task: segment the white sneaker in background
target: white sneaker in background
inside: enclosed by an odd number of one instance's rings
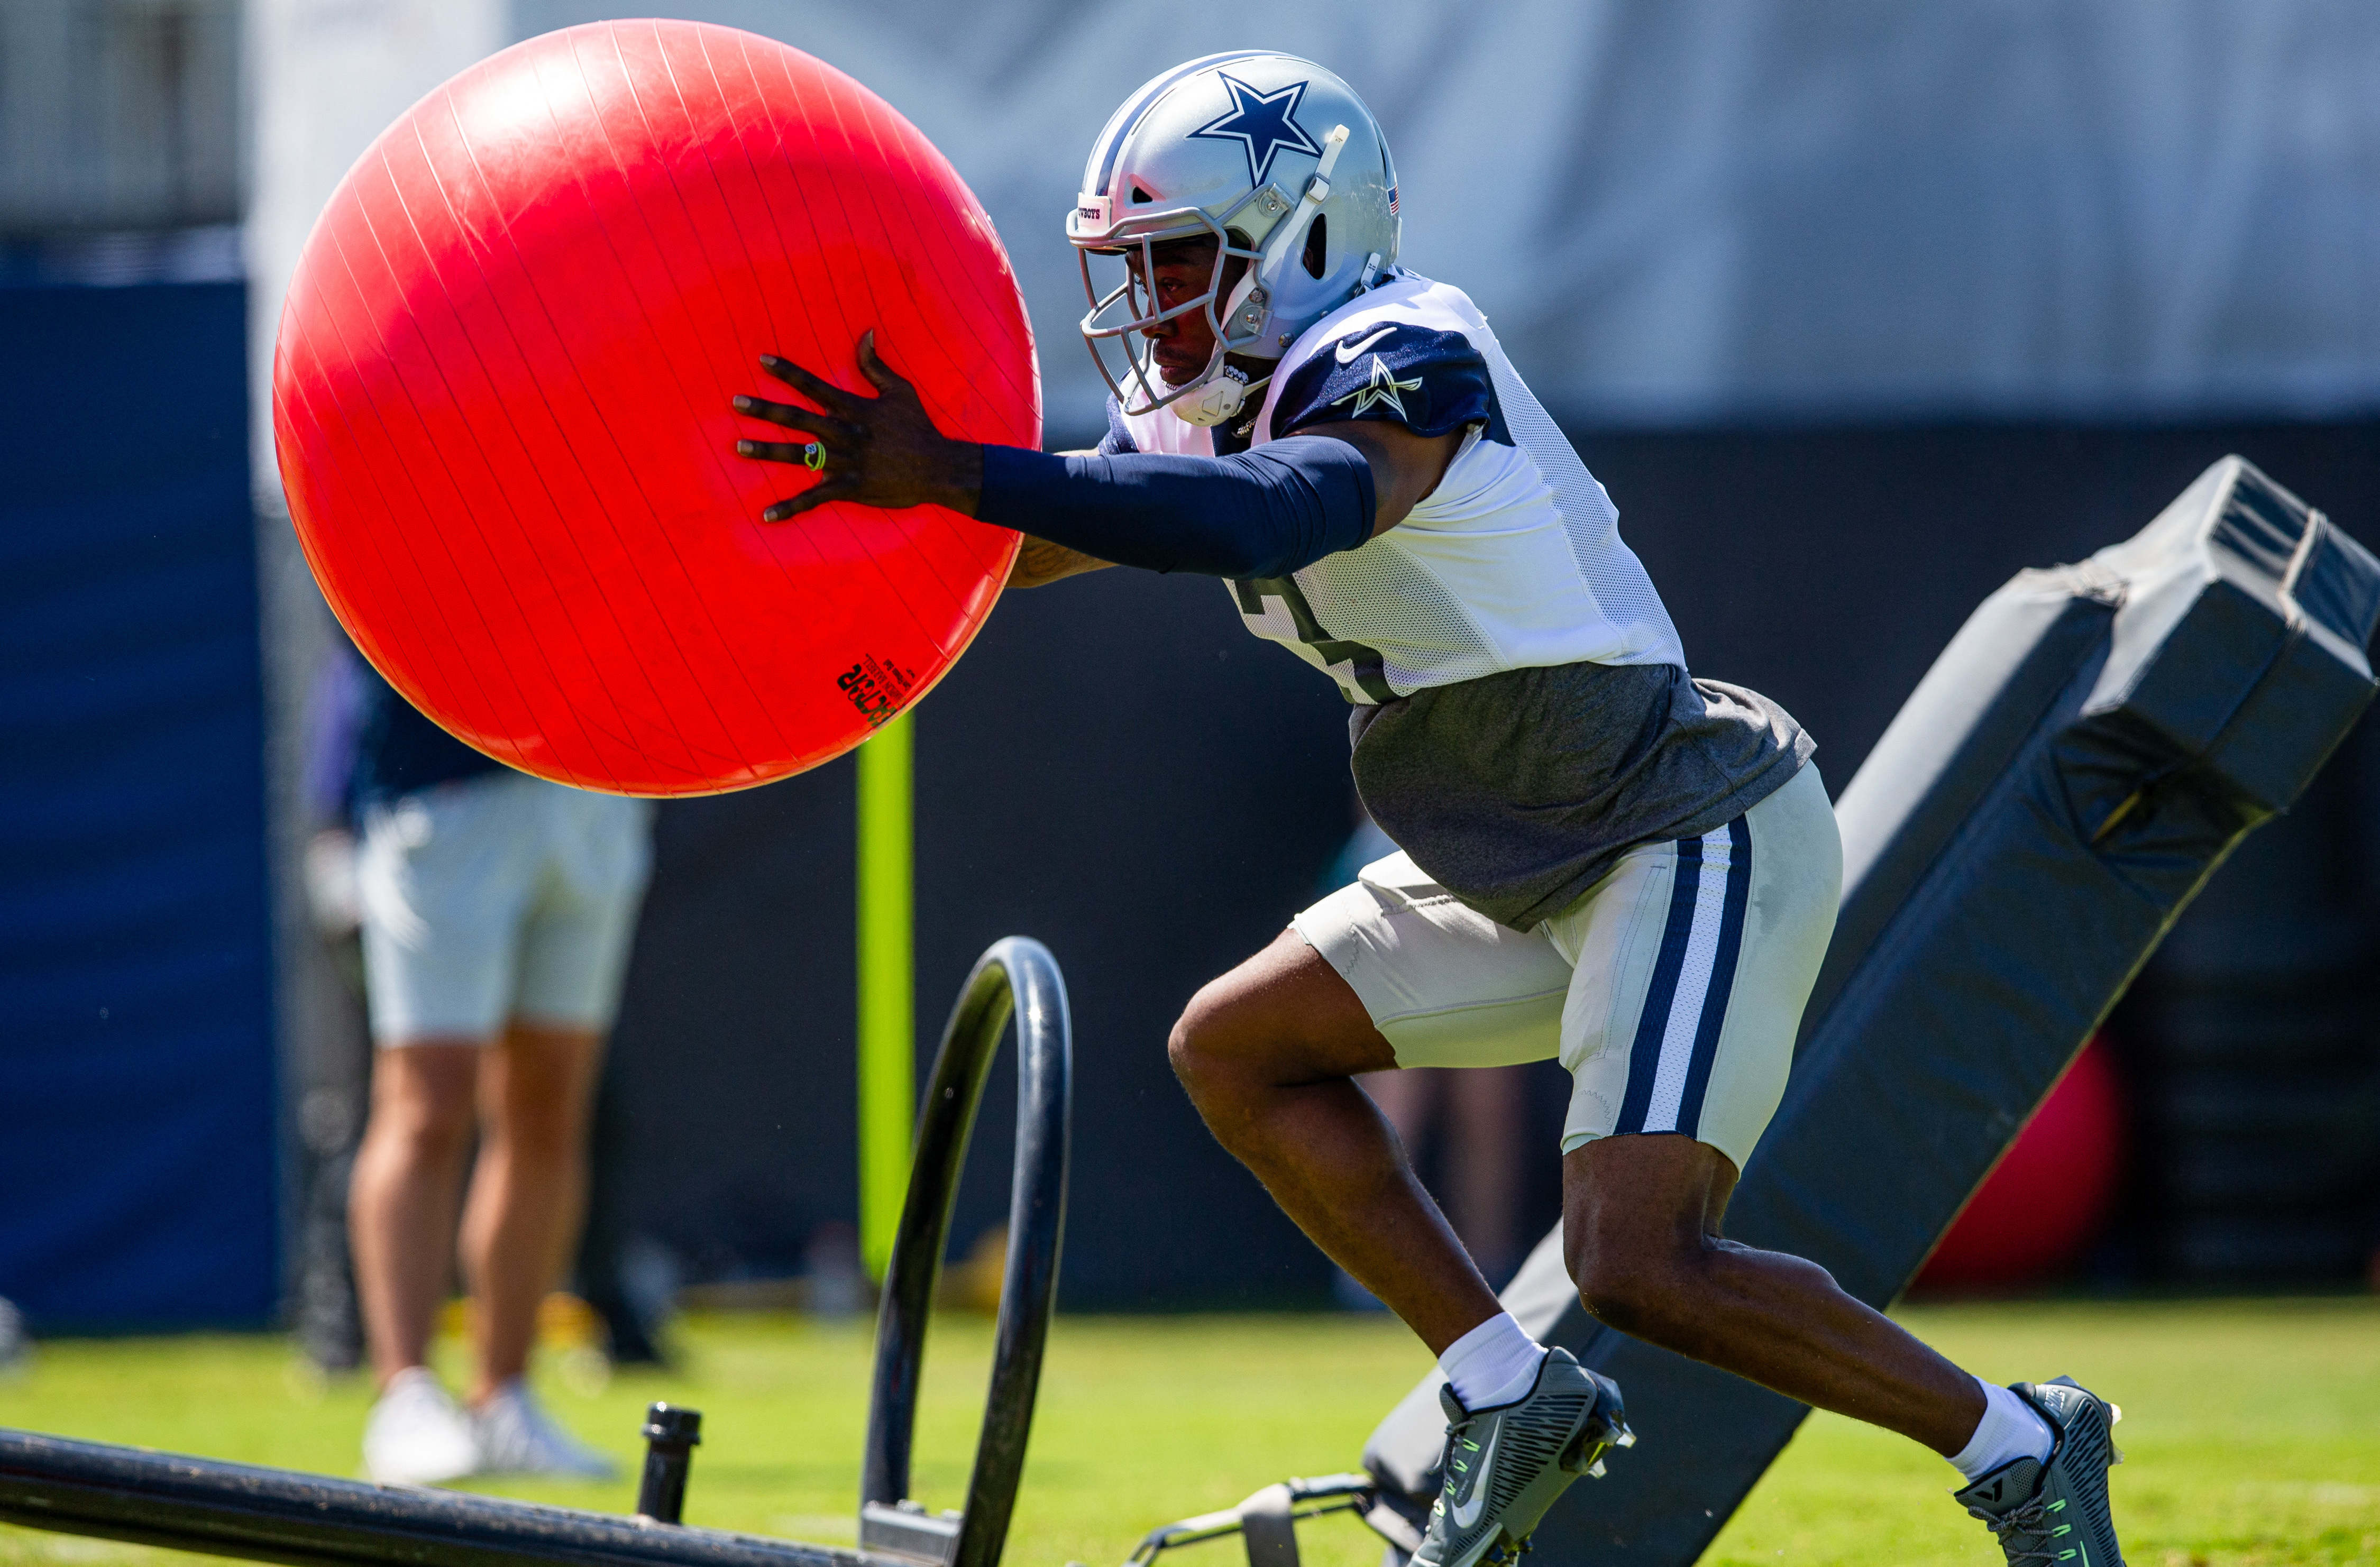
[[[619,1470],[611,1459],[563,1429],[540,1404],[522,1380],[516,1378],[504,1384],[474,1415],[474,1427],[484,1472],[601,1480],[615,1478]]]
[[[471,1422],[429,1369],[416,1366],[394,1378],[370,1413],[363,1439],[364,1464],[369,1478],[383,1484],[434,1485],[469,1476],[480,1467],[480,1456]]]

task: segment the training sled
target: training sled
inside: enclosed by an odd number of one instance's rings
[[[1002,1555],[1026,1454],[1062,1247],[1070,1137],[1071,1026],[1062,975],[1041,943],[1013,936],[991,946],[973,969],[946,1026],[921,1109],[912,1173],[880,1309],[856,1549],[684,1526],[676,1523],[699,1426],[696,1413],[656,1404],[644,1429],[650,1444],[637,1517],[347,1480],[0,1428],[0,1522],[300,1567],[513,1567],[531,1561],[589,1567],[994,1567]],[[1016,1026],[1019,1099],[1007,1253],[987,1409],[963,1510],[931,1513],[905,1497],[926,1331],[961,1171],[990,1067],[1013,1014]]]
[[[2022,572],[1984,602],[1940,656],[1837,802],[1846,856],[1838,930],[1807,1009],[1789,1089],[1730,1200],[1729,1236],[1820,1262],[1851,1294],[1880,1309],[1898,1298],[1961,1208],[2204,881],[2250,829],[2294,801],[2374,695],[2366,649],[2380,610],[2380,562],[2242,459],[2214,465],[2141,533],[2077,565]],[[1602,1486],[1575,1488],[1545,1517],[1532,1542],[1540,1561],[1683,1565],[1696,1560],[1809,1413],[1805,1405],[1603,1328],[1582,1310],[1555,1229],[1534,1252],[1501,1298],[1526,1330],[1619,1382],[1642,1443]],[[1384,1521],[1423,1524],[1437,1487],[1444,1426],[1433,1374],[1393,1409],[1365,1448],[1366,1476],[1342,1477],[1396,1553],[1412,1550]],[[1259,1495],[1240,1510],[1171,1526],[1204,1537],[1245,1526],[1251,1567],[1295,1567],[1289,1523],[1271,1523]]]

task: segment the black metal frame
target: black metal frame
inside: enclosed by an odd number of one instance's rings
[[[32,1527],[303,1567],[520,1567],[530,1561],[580,1567],[861,1567],[865,1558],[850,1550],[455,1492],[402,1488],[0,1429],[0,1521]]]
[[[1406,1559],[1417,1552],[1423,1541],[1422,1526],[1398,1508],[1397,1499],[1383,1494],[1378,1482],[1367,1473],[1348,1473],[1315,1478],[1294,1478],[1261,1488],[1234,1508],[1198,1515],[1158,1527],[1143,1538],[1127,1559],[1124,1567],[1154,1567],[1162,1552],[1237,1534],[1243,1537],[1248,1567],[1300,1567],[1301,1557],[1295,1524],[1337,1512],[1352,1512]]]
[[[911,1184],[880,1312],[875,1383],[864,1464],[859,1551],[455,1492],[392,1487],[0,1428],[0,1522],[300,1567],[516,1567],[533,1561],[576,1567],[878,1567],[884,1555],[949,1567],[996,1567],[1014,1510],[1053,1301],[1062,1233],[1070,1133],[1071,1030],[1063,983],[1053,958],[1038,941],[1012,937],[996,943],[975,966],[945,1031],[919,1121]],[[985,1421],[964,1513],[929,1515],[905,1500],[918,1371],[953,1200],[988,1070],[1013,1013],[1017,1024],[1021,1093],[1009,1247]]]
[[[1052,956],[1038,941],[1011,936],[994,944],[977,963],[949,1019],[920,1111],[909,1186],[880,1307],[874,1383],[863,1461],[860,1545],[872,1549],[955,1567],[993,1567],[1002,1550],[1021,1476],[1055,1292],[1064,1217],[1071,1100],[1071,1027],[1062,980]],[[910,1458],[925,1339],[957,1186],[990,1064],[1013,1013],[1017,1023],[1019,1096],[1007,1253],[986,1414],[964,1509],[957,1515],[927,1513],[907,1500]]]

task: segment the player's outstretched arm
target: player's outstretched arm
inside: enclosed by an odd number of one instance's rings
[[[762,368],[815,405],[814,408],[740,395],[733,400],[736,411],[812,437],[802,443],[738,440],[735,450],[748,458],[805,466],[823,474],[820,483],[763,511],[764,520],[780,522],[834,500],[888,508],[933,503],[1033,536],[1089,560],[1238,578],[1282,576],[1333,553],[1358,548],[1382,526],[1394,526],[1438,480],[1456,442],[1357,426],[1351,435],[1296,432],[1248,452],[1216,458],[1147,455],[1069,456],[953,441],[937,431],[912,386],[876,356],[871,332],[859,342],[856,359],[878,395],[856,396],[787,361],[766,356]],[[1392,487],[1390,510],[1377,505],[1376,464]]]

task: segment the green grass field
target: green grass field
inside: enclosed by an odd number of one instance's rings
[[[2294,1302],[1966,1306],[1907,1309],[1902,1320],[1966,1364],[1996,1379],[2071,1373],[2126,1406],[2119,1436],[2131,1461],[2114,1473],[2119,1521],[2134,1567],[2380,1561],[2380,1303],[2357,1298]],[[1382,1318],[1313,1317],[1062,1319],[1054,1333],[1027,1480],[1006,1559],[1019,1567],[1111,1566],[1156,1523],[1231,1503],[1271,1479],[1353,1467],[1368,1429],[1427,1364],[1418,1345]],[[679,1370],[620,1377],[600,1391],[548,1378],[545,1391],[559,1414],[633,1466],[642,1404],[662,1396],[704,1409],[706,1434],[689,1495],[688,1522],[848,1544],[864,1410],[868,1329],[781,1317],[733,1316],[687,1320]],[[360,1384],[310,1387],[278,1340],[208,1337],[43,1344],[30,1371],[0,1382],[0,1425],[350,1475],[368,1393]],[[1716,1543],[1712,1563],[1997,1562],[1990,1538],[1947,1500],[1949,1466],[1896,1438],[1816,1415]],[[968,1464],[989,1354],[989,1323],[959,1316],[939,1322],[930,1350],[917,1472],[924,1500],[955,1506]],[[0,1528],[0,1567],[62,1562],[162,1567],[168,1556],[100,1541]],[[1305,1558],[1317,1567],[1372,1567],[1378,1546],[1358,1524],[1336,1518],[1307,1526]],[[492,1485],[504,1493],[613,1511],[631,1505],[632,1482],[599,1486]],[[1185,1567],[1232,1567],[1239,1548],[1231,1542],[1192,1552]],[[1613,1483],[1662,1455],[1642,1447],[1615,1460]]]

